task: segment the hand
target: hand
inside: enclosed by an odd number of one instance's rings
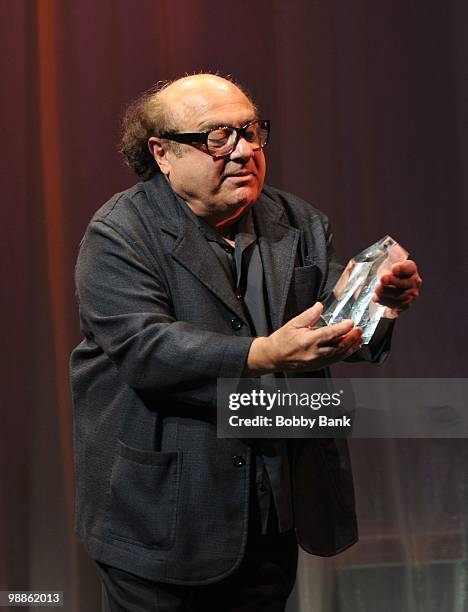
[[[422,284],[422,280],[418,272],[416,263],[410,260],[394,263],[390,272],[382,276],[373,296],[373,301],[385,306],[392,310],[393,316],[397,316],[403,311],[407,309],[419,296],[419,290]]]
[[[346,320],[334,325],[314,329],[313,325],[318,321],[323,310],[323,305],[318,302],[316,304],[291,320],[269,336],[255,339],[251,346],[247,361],[246,376],[278,371],[310,371],[320,369],[344,359],[360,348],[362,343],[362,329],[354,327],[354,321]]]

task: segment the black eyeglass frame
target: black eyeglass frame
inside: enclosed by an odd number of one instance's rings
[[[226,157],[234,151],[241,137],[245,137],[245,132],[249,127],[255,123],[259,123],[261,129],[267,129],[267,134],[265,144],[257,146],[254,150],[262,149],[268,142],[270,131],[270,120],[264,119],[262,120],[256,119],[239,128],[231,126],[220,126],[206,131],[193,133],[164,133],[159,135],[160,138],[185,144],[200,144],[204,145],[207,154],[214,158],[219,158]],[[231,150],[229,152],[222,155],[215,155],[210,152],[208,148],[208,137],[211,132],[222,129],[230,129],[236,131],[236,138]]]

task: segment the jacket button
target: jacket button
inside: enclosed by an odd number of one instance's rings
[[[244,458],[241,456],[234,456],[233,459],[233,463],[236,467],[240,467],[244,466],[246,462]]]
[[[257,486],[258,491],[260,492],[264,492],[266,491],[266,487],[264,483],[259,483]]]
[[[243,322],[238,318],[233,318],[231,321],[231,325],[232,329],[236,330],[236,331],[240,330],[243,326]]]

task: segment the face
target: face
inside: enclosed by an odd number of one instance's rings
[[[215,226],[234,220],[258,199],[264,182],[266,166],[263,151],[254,149],[243,137],[229,156],[215,159],[205,152],[203,146],[180,144],[182,155],[178,156],[168,142],[157,138],[151,138],[149,144],[161,170],[166,176],[175,192],[184,199],[196,214],[204,217]],[[164,91],[165,102],[173,113],[178,132],[199,132],[222,126],[241,127],[256,118],[255,112],[245,95],[231,83],[220,78],[209,75],[200,75],[176,82]]]

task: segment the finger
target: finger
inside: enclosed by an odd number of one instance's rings
[[[288,322],[295,327],[298,328],[310,327],[318,321],[323,310],[323,306],[320,302],[316,302],[312,307],[304,311],[292,319]]]
[[[344,342],[342,345],[333,347],[333,346],[324,347],[317,349],[317,351],[321,358],[331,364],[343,360],[358,350],[362,347],[362,333],[357,336],[354,336],[347,341],[345,345]]]
[[[385,305],[389,302],[395,303],[406,302],[411,302],[416,300],[419,296],[419,289],[415,288],[407,290],[402,291],[397,289],[385,288],[375,294],[372,298],[373,301]]]
[[[419,275],[413,275],[409,277],[404,277],[396,276],[392,274],[384,274],[380,279],[379,285],[376,288],[380,286],[389,286],[401,288],[405,289],[408,288],[417,287],[420,279]]]
[[[346,352],[343,358],[344,359],[345,359],[362,348],[362,338],[359,342],[353,343],[353,344]]]
[[[391,273],[395,275],[402,277],[412,276],[413,274],[417,274],[417,266],[415,262],[411,260],[407,260],[399,262],[392,265]]]
[[[404,299],[411,296],[416,297],[419,295],[419,289],[414,286],[408,289],[398,287],[394,287],[389,285],[390,286],[383,286],[377,287],[375,292],[378,297],[400,298]]]
[[[327,334],[323,333],[321,337],[316,341],[316,346],[319,351],[326,353],[329,349],[333,352],[344,352],[355,342],[360,342],[362,338],[362,329],[354,327],[346,332],[338,335]],[[338,324],[332,327],[338,327]],[[319,330],[324,332],[327,330]],[[329,327],[327,331],[331,329]]]
[[[329,341],[327,345],[322,346],[327,346],[339,348],[346,350],[349,346],[355,342],[360,342],[362,338],[362,327],[355,327],[345,334],[341,336],[335,338]]]
[[[359,328],[359,334],[350,336],[346,344],[343,343],[341,347],[343,355],[342,358],[346,358],[348,355],[353,353],[361,347],[363,342],[362,334],[362,330],[363,329]]]
[[[394,310],[401,311],[407,309],[413,302],[415,298],[407,299],[403,299],[405,300],[399,299],[400,300],[389,298],[384,299],[379,299],[377,303],[382,306],[384,306]]]
[[[354,322],[351,320],[344,320],[339,323],[325,327],[320,328],[313,330],[313,336],[312,333],[310,339],[317,347],[326,346],[335,346],[340,339],[342,338],[354,328]]]

